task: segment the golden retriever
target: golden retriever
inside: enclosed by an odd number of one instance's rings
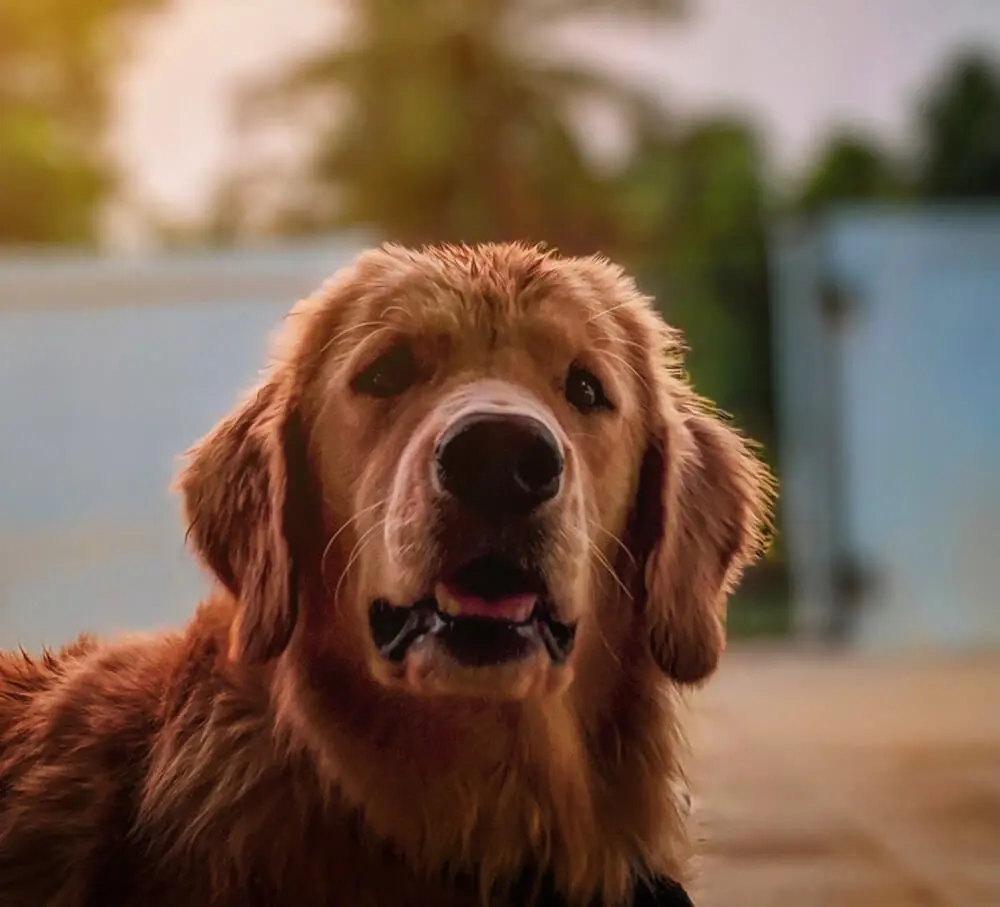
[[[9,907],[427,907],[442,905],[684,903],[685,841],[675,691],[710,676],[723,650],[725,598],[760,548],[771,497],[771,479],[749,445],[690,390],[681,370],[678,339],[619,268],[601,258],[564,258],[523,244],[382,249],[366,253],[290,313],[271,367],[255,390],[192,450],[178,481],[191,545],[217,583],[183,631],[98,644],[86,637],[56,654],[0,656],[0,906]]]

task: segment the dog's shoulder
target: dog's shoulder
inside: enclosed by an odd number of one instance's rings
[[[0,654],[0,904],[88,903],[102,892],[132,890],[149,867],[139,865],[139,850],[133,844],[152,763],[174,710],[188,708],[193,700],[210,700],[219,687],[216,650],[224,650],[224,629],[219,620],[199,614],[183,633],[156,633],[103,644],[84,636],[64,649],[34,657],[24,653]]]
[[[4,752],[7,737],[22,720],[33,712],[33,707],[37,699],[62,681],[69,670],[98,646],[91,637],[82,636],[73,643],[56,652],[44,651],[40,657],[33,657],[23,650],[16,652],[0,652],[0,755]]]
[[[76,903],[99,875],[114,842],[127,835],[130,801],[155,722],[158,679],[154,667],[166,652],[166,640],[145,640],[106,646],[84,637],[62,650],[34,657],[21,653],[0,656],[0,903]]]

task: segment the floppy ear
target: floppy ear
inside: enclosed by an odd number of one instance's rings
[[[306,477],[305,439],[297,407],[277,375],[264,384],[188,452],[188,462],[177,481],[188,526],[187,537],[201,560],[238,602],[240,608],[230,644],[232,657],[260,663],[277,656],[286,647],[295,624],[298,600],[298,568],[293,533],[300,532],[305,496],[300,486]]]
[[[653,656],[666,674],[681,684],[695,684],[714,672],[725,645],[725,602],[746,568],[761,552],[773,480],[748,443],[710,411],[679,377],[661,375],[652,383],[656,394],[633,514],[632,540],[640,563],[634,598],[647,615]]]

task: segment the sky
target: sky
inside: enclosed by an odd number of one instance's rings
[[[753,117],[765,136],[773,162],[780,172],[795,172],[830,132],[842,124],[857,125],[898,146],[905,146],[913,100],[958,46],[971,44],[1000,55],[1000,0],[693,0],[694,14],[684,25],[653,28],[609,20],[564,28],[557,37],[562,52],[580,53],[663,97],[676,111],[739,111]],[[342,0],[174,0],[138,34],[116,96],[117,121],[110,143],[127,175],[131,199],[171,217],[197,217],[218,179],[242,151],[232,128],[232,95],[241,85],[283,68],[288,62],[342,34],[346,20]],[[594,121],[599,146],[602,126]]]

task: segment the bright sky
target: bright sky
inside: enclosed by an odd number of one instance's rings
[[[661,94],[677,108],[741,109],[755,116],[777,160],[784,164],[800,162],[831,129],[843,122],[859,123],[896,142],[905,141],[909,102],[958,45],[972,43],[1000,56],[1000,0],[694,0],[694,19],[679,28],[629,28],[617,22],[573,29],[565,35],[574,48]],[[121,87],[114,147],[131,178],[134,197],[175,215],[197,214],[223,169],[241,152],[230,129],[229,96],[245,80],[267,73],[339,32],[343,0],[172,0],[172,5],[143,34]]]

